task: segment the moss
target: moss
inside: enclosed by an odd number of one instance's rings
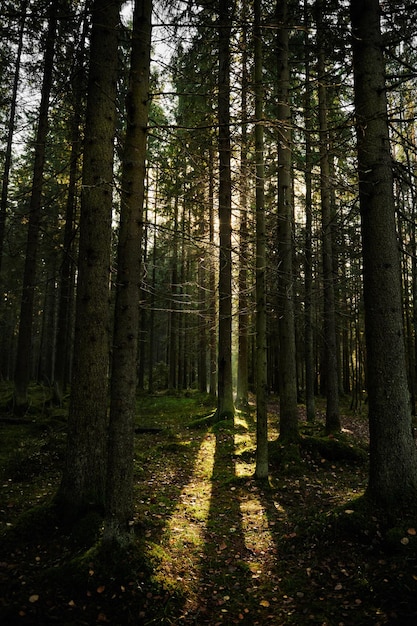
[[[271,465],[278,469],[282,473],[288,476],[291,475],[298,475],[305,472],[305,468],[301,457],[299,444],[295,443],[283,443],[279,439],[269,443],[269,458]]]
[[[342,439],[331,436],[315,436],[302,436],[300,440],[300,445],[303,450],[316,457],[324,458],[331,461],[344,461],[364,464],[368,458],[367,452],[363,449],[357,446],[352,445],[348,442]]]
[[[229,418],[226,418],[214,423],[211,429],[213,433],[226,432],[233,432],[235,431],[235,427],[234,420]]]
[[[45,504],[33,507],[25,511],[20,515],[15,523],[6,533],[5,540],[12,542],[30,542],[46,540],[56,533],[59,526],[59,522],[56,509],[52,503]]]
[[[213,423],[214,415],[215,414],[211,413],[210,414],[199,417],[193,420],[188,424],[188,428],[197,430],[200,429],[206,429]]]

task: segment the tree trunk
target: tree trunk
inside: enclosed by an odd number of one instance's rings
[[[56,498],[66,514],[76,517],[86,509],[93,507],[104,509],[107,456],[109,341],[109,276],[111,240],[114,141],[116,120],[116,102],[118,59],[118,32],[120,0],[109,0],[103,5],[102,0],[95,0],[92,9],[92,27],[83,162],[78,277],[73,370],[69,416],[66,461],[62,481]]]
[[[66,209],[61,266],[60,270],[58,314],[55,362],[53,382],[53,402],[61,406],[69,374],[68,369],[72,321],[71,314],[73,307],[73,302],[72,298],[75,278],[75,264],[74,260],[76,249],[75,243],[76,231],[77,179],[79,174],[79,165],[81,149],[80,142],[80,132],[83,102],[82,93],[82,72],[84,65],[84,52],[77,60],[78,70],[74,78],[73,87],[73,109],[71,123],[71,151],[69,171],[68,192],[66,203]],[[86,32],[87,28],[85,15],[81,40],[80,49],[84,51]]]
[[[294,442],[298,440],[298,417],[297,394],[296,356],[294,304],[293,249],[292,241],[293,235],[293,203],[291,167],[291,112],[289,102],[289,43],[286,0],[278,0],[277,5],[277,94],[278,104],[277,109],[278,135],[278,254],[279,258],[278,275],[279,330],[279,383],[280,405],[280,437],[283,441]]]
[[[313,323],[313,264],[312,241],[312,162],[311,121],[312,106],[311,101],[312,97],[310,67],[309,23],[308,2],[304,0],[305,24],[304,44],[305,54],[305,101],[304,105],[305,133],[305,212],[306,216],[305,233],[305,260],[304,264],[305,282],[304,342],[305,346],[305,394],[307,421],[313,421],[315,417],[315,375],[314,352]]]
[[[12,152],[16,113],[17,98],[19,83],[24,31],[26,23],[28,0],[23,0],[21,8],[21,18],[19,31],[18,46],[16,56],[10,111],[8,123],[6,147],[5,152],[0,204],[0,280],[2,285],[2,279],[1,275],[7,211],[8,198],[9,178],[12,160]]]
[[[230,40],[232,13],[232,9],[227,2],[219,1],[219,61],[218,84],[218,121],[219,125],[218,138],[219,160],[219,276],[218,295],[219,299],[218,310],[218,400],[216,416],[217,421],[234,417],[232,366],[232,271],[231,238],[231,157],[230,124]]]
[[[264,176],[263,89],[263,59],[261,23],[261,11],[260,0],[254,0],[254,65],[255,93],[255,148],[256,170],[256,370],[255,374],[256,384],[256,404],[257,408],[256,421],[256,463],[255,474],[258,479],[266,479],[268,475],[268,427],[267,404],[267,355],[266,332],[266,241]]]
[[[32,330],[39,234],[41,219],[41,208],[46,142],[48,131],[48,118],[50,94],[52,85],[54,61],[54,52],[57,24],[57,3],[52,2],[49,10],[48,27],[46,38],[44,58],[44,69],[39,116],[35,145],[33,179],[30,200],[22,294],[19,325],[18,341],[14,382],[14,412],[20,414],[26,410],[28,402],[27,394],[31,373],[31,360]]]
[[[209,325],[209,392],[212,397],[216,396],[217,390],[217,338],[216,329],[217,325],[216,292],[216,265],[214,257],[215,244],[214,237],[214,186],[213,182],[214,178],[214,161],[213,148],[210,144],[209,151],[209,166],[208,170],[209,186],[208,195],[209,231],[209,244],[210,248],[209,263],[209,277],[208,281],[209,303],[208,319]]]
[[[351,13],[358,156],[358,166],[364,272],[365,329],[367,353],[367,375],[370,433],[370,469],[367,496],[384,506],[391,506],[398,510],[406,502],[415,502],[417,494],[417,449],[411,432],[411,414],[407,379],[401,291],[400,262],[396,230],[392,166],[390,150],[385,82],[385,67],[380,22],[380,8],[378,0],[351,0]]]
[[[236,407],[242,410],[248,410],[248,354],[249,344],[248,340],[249,322],[248,273],[249,250],[248,213],[249,204],[248,157],[248,145],[247,128],[248,108],[247,104],[248,94],[248,71],[247,28],[246,24],[247,18],[247,5],[245,1],[242,8],[242,71],[241,104],[241,116],[243,121],[241,129],[240,164],[240,188],[239,192],[240,208],[239,249],[239,265],[238,288],[239,292],[238,317],[238,353],[237,376]]]
[[[325,81],[325,71],[324,28],[322,22],[322,4],[321,0],[316,3],[317,10],[318,48],[318,87],[320,147],[320,185],[322,220],[323,289],[324,293],[324,350],[326,390],[326,434],[340,432],[338,367],[335,306],[336,300],[333,273],[332,218],[331,201],[329,147],[327,115],[327,89]]]
[[[129,89],[126,101],[127,126],[123,158],[121,213],[117,262],[118,261],[112,367],[109,436],[109,459],[107,477],[105,539],[123,544],[129,537],[129,524],[133,511],[133,485],[134,429],[136,406],[137,366],[137,351],[139,324],[139,299],[141,276],[141,244],[143,225],[143,207],[144,203],[146,146],[149,100],[149,82],[152,0],[136,0],[134,9]]]

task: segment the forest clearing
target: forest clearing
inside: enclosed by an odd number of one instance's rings
[[[3,445],[1,453],[2,500],[1,505],[1,623],[29,625],[154,624],[298,624],[340,625],[415,624],[417,619],[417,520],[402,510],[399,518],[387,511],[368,512],[361,498],[367,483],[368,427],[366,417],[343,407],[342,432],[335,437],[323,436],[324,418],[319,409],[317,423],[305,422],[305,408],[300,405],[301,459],[283,454],[277,443],[278,403],[271,397],[268,404],[271,473],[269,481],[255,481],[255,411],[236,412],[235,419],[210,424],[214,401],[199,393],[147,395],[139,397],[135,441],[135,494],[133,528],[136,540],[120,558],[118,571],[106,566],[106,556],[98,550],[102,517],[91,512],[71,528],[56,524],[49,503],[57,487],[65,450],[65,411],[49,408],[38,410],[45,390],[38,386],[31,389],[35,397],[33,413],[19,423],[9,423],[4,413],[0,426]]]

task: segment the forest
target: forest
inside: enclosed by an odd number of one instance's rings
[[[38,625],[255,624],[343,626],[417,623],[417,71],[417,6],[409,0],[199,0],[2,0],[0,54],[0,173],[0,436],[0,620],[6,624]]]

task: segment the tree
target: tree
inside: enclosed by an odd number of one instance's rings
[[[232,369],[232,261],[231,238],[231,150],[230,127],[230,38],[234,3],[230,4],[219,0],[218,30],[219,42],[218,99],[218,115],[219,187],[219,278],[218,295],[218,402],[216,419],[220,421],[234,416]]]
[[[255,374],[256,384],[257,427],[256,464],[255,474],[258,479],[266,479],[268,475],[268,426],[267,403],[267,376],[266,293],[266,238],[264,176],[263,89],[262,35],[261,28],[261,0],[255,0],[254,5],[254,72],[255,94],[255,148],[256,170],[256,314],[256,370]]]
[[[0,281],[1,279],[1,273],[7,211],[8,197],[8,189],[12,156],[13,139],[15,127],[17,96],[19,84],[21,63],[23,44],[23,39],[27,15],[27,10],[28,0],[23,0],[21,7],[20,22],[14,75],[10,110],[8,124],[8,128],[2,180],[0,204]]]
[[[280,437],[283,441],[294,442],[298,441],[298,417],[297,394],[294,293],[293,266],[293,196],[291,172],[291,110],[289,102],[289,41],[287,0],[277,0],[277,96],[278,150],[278,282],[279,324],[279,383],[280,405]]]
[[[240,204],[239,247],[239,261],[238,288],[239,292],[238,315],[238,352],[237,375],[236,407],[241,410],[247,410],[249,405],[248,398],[248,367],[249,345],[249,324],[250,316],[248,289],[249,236],[248,220],[249,198],[249,190],[248,135],[247,128],[248,106],[248,87],[249,83],[248,68],[248,52],[247,29],[246,23],[247,19],[247,1],[242,4],[242,18],[243,24],[241,38],[242,70],[241,99],[241,110],[242,122],[240,145],[239,200]]]
[[[66,459],[62,480],[56,498],[63,511],[76,517],[90,507],[104,508],[105,488],[107,471],[108,385],[109,359],[109,280],[113,194],[113,159],[116,122],[116,100],[118,68],[118,32],[120,0],[110,0],[104,4],[99,0],[95,0],[92,6],[92,26],[90,46],[88,88],[83,161],[77,293],[73,372],[71,386]]]
[[[85,103],[83,96],[84,90],[85,43],[88,27],[86,23],[87,13],[85,9],[83,17],[79,48],[74,53],[75,59],[71,58],[75,66],[70,82],[70,90],[68,95],[72,103],[69,125],[69,134],[70,150],[68,184],[65,212],[65,222],[62,243],[62,256],[59,271],[59,297],[57,311],[57,323],[53,383],[53,402],[58,405],[62,404],[64,392],[69,379],[70,367],[72,324],[74,301],[74,289],[76,265],[75,261],[76,253],[76,214],[78,195],[77,195],[80,166],[81,147],[80,134]]]
[[[109,457],[107,477],[105,540],[124,543],[129,538],[129,523],[133,509],[133,479],[134,421],[136,410],[137,368],[137,356],[139,321],[139,299],[141,276],[141,244],[143,225],[143,210],[145,191],[145,166],[147,127],[148,119],[152,0],[136,0],[134,7],[129,89],[126,99],[126,111],[127,125],[124,145],[120,224],[118,244],[115,316],[112,361],[111,392],[109,435]]]
[[[31,364],[32,328],[39,234],[41,222],[42,198],[46,144],[48,132],[48,111],[53,78],[53,65],[59,3],[51,2],[49,7],[48,24],[45,46],[44,59],[44,65],[38,123],[36,132],[34,161],[29,210],[22,294],[20,312],[18,341],[14,381],[14,391],[13,404],[14,412],[19,414],[26,410],[28,403],[27,392],[30,380]]]
[[[323,14],[322,0],[317,0],[316,5],[317,19],[318,59],[317,63],[318,69],[319,132],[320,136],[319,146],[320,154],[320,189],[322,224],[323,289],[324,346],[325,362],[326,407],[326,430],[328,434],[340,431],[338,368],[336,328],[336,304],[333,269],[333,254],[332,231],[333,218],[331,204],[329,138],[327,115],[327,95],[324,41],[325,35],[325,30],[323,22]]]
[[[305,212],[306,218],[304,252],[305,293],[304,304],[305,309],[304,316],[305,367],[305,376],[306,382],[305,386],[307,421],[313,421],[315,416],[314,378],[315,380],[314,359],[313,313],[313,263],[312,240],[312,226],[313,222],[312,209],[312,151],[311,128],[312,95],[311,82],[310,57],[309,20],[308,0],[304,0],[304,19],[305,25],[304,38],[305,72],[304,118],[305,122]]]
[[[370,466],[367,496],[384,506],[400,507],[402,503],[415,502],[417,491],[417,449],[411,432],[411,414],[407,376],[402,310],[400,263],[396,229],[392,163],[390,151],[383,46],[379,0],[351,0],[351,12],[355,107],[357,136],[359,190],[362,238],[366,346],[367,350],[367,381],[370,431]]]

